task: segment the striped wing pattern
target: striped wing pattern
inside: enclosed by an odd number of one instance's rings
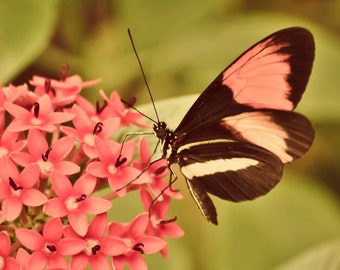
[[[178,163],[182,172],[186,179],[189,190],[199,208],[208,221],[217,224],[217,213],[213,203],[208,194],[214,195],[222,199],[236,202],[254,199],[269,192],[281,179],[284,164],[288,163],[302,156],[311,146],[314,136],[314,130],[309,120],[301,114],[292,112],[300,100],[307,84],[312,68],[314,56],[314,38],[308,30],[298,27],[292,27],[274,33],[257,43],[245,52],[223,71],[207,88],[200,96],[189,110],[175,131],[170,133],[175,139],[162,140],[165,144],[163,156],[168,158],[168,164]],[[169,147],[172,153],[166,152]]]

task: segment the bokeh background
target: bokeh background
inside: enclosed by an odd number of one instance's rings
[[[316,40],[316,58],[310,82],[298,110],[310,118],[317,130],[314,145],[305,157],[286,167],[284,176],[280,184],[269,194],[252,202],[237,204],[215,200],[219,215],[219,227],[208,224],[200,214],[186,190],[184,181],[178,181],[175,186],[184,193],[185,199],[173,203],[170,215],[176,215],[186,235],[180,239],[169,239],[169,257],[166,261],[159,255],[145,256],[150,269],[218,270],[277,269],[340,269],[340,52],[340,0],[281,0],[277,1],[231,0],[212,0],[208,1],[180,0],[165,1],[144,0],[1,0],[0,6],[0,82],[3,86],[10,82],[17,84],[25,83],[35,74],[58,79],[58,68],[65,63],[71,65],[71,74],[80,74],[86,81],[99,77],[104,80],[99,86],[83,91],[94,103],[98,96],[98,89],[102,88],[108,93],[115,90],[124,98],[137,97],[137,105],[150,102],[126,29],[130,27],[155,100],[164,100],[157,103],[160,116],[174,128],[194,99],[193,95],[182,99],[177,97],[200,93],[226,66],[251,45],[271,33],[282,28],[298,25],[310,29]],[[120,221],[127,221],[140,211],[137,194],[133,194],[124,202],[118,202],[124,209],[123,213],[117,211],[113,214]],[[153,111],[145,105],[143,109],[153,118]]]

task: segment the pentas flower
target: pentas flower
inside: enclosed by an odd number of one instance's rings
[[[145,231],[147,227],[149,220],[148,213],[143,213],[138,216],[130,223],[126,224],[122,224],[117,222],[112,222],[109,226],[109,235],[119,237],[123,239],[126,245],[126,249],[122,255],[113,256],[113,261],[114,269],[120,270],[125,268],[124,267],[127,263],[131,270],[142,270],[147,269],[146,264],[141,255],[144,254],[150,254],[155,253],[161,250],[166,246],[166,242],[158,237],[145,235]]]
[[[40,96],[46,93],[50,96],[54,106],[64,106],[70,104],[75,101],[77,97],[80,93],[83,88],[89,87],[98,84],[102,79],[98,79],[86,82],[83,82],[79,75],[68,76],[69,74],[69,66],[65,65],[60,70],[60,80],[51,79],[38,76],[33,76],[33,80],[30,80],[30,84],[34,86],[34,92]]]
[[[4,105],[5,109],[12,115],[16,118],[9,126],[9,130],[13,132],[18,132],[27,130],[35,128],[48,132],[53,132],[56,128],[55,124],[67,122],[74,118],[74,114],[63,112],[53,112],[52,107],[52,103],[50,97],[46,94],[44,94],[34,103],[30,110],[26,110],[26,109],[20,106],[13,103],[5,102]]]
[[[72,227],[79,235],[83,236],[87,233],[88,223],[87,214],[99,214],[107,211],[111,207],[111,203],[105,199],[92,196],[91,195],[96,185],[96,178],[88,174],[84,174],[77,180],[73,186],[67,177],[55,169],[52,174],[51,180],[53,189],[57,196],[49,200],[44,207],[44,213],[50,216],[59,217],[63,217],[67,215],[69,222]]]
[[[100,90],[100,94],[105,102],[106,105],[102,111],[101,113],[105,118],[105,115],[111,115],[119,117],[121,121],[121,125],[123,126],[127,126],[131,124],[134,124],[141,127],[149,127],[149,125],[141,124],[138,120],[143,116],[140,114],[132,111],[126,108],[122,102],[120,97],[117,92],[112,92],[110,96],[110,98],[108,98],[103,90]]]
[[[168,254],[166,237],[178,238],[184,234],[176,223],[176,217],[168,216],[169,205],[173,198],[181,198],[181,194],[170,187],[169,181],[164,179],[170,173],[165,159],[156,160],[144,138],[137,144],[130,135],[119,141],[111,138],[123,137],[128,131],[127,126],[150,127],[139,122],[143,115],[131,109],[134,102],[123,102],[116,91],[108,97],[100,90],[101,99],[92,104],[79,94],[83,88],[94,85],[100,80],[85,82],[77,75],[69,76],[69,67],[64,67],[61,71],[59,80],[36,76],[30,81],[31,86],[24,84],[20,86],[8,85],[0,88],[0,246],[0,269],[18,269],[23,270],[56,269],[123,269],[126,264],[132,269],[148,269],[143,257],[159,251],[165,258]],[[113,213],[126,212],[126,209],[117,208],[113,212],[114,200],[134,190],[140,190],[141,197],[140,204],[146,211],[134,217],[130,223],[117,222]]]
[[[169,172],[166,158],[153,163],[150,167],[150,163],[152,158],[147,142],[143,136],[140,140],[139,149],[139,153],[140,161],[133,161],[133,167],[138,169],[141,171],[145,171],[143,174],[147,180],[144,185],[146,189],[147,189],[155,196],[159,196],[159,199],[162,199],[162,194],[168,195],[173,198],[181,199],[182,195],[178,191],[174,190],[170,187],[169,188],[169,184],[162,180]]]
[[[107,178],[109,184],[111,188],[118,196],[122,196],[126,194],[128,188],[124,188],[126,184],[127,180],[137,180],[132,183],[135,184],[145,183],[146,179],[144,175],[141,175],[141,171],[133,167],[127,166],[133,158],[135,146],[135,141],[126,141],[123,146],[113,141],[103,140],[95,137],[95,149],[97,150],[99,161],[94,161],[89,164],[86,170],[91,174],[97,177],[103,178]],[[138,175],[140,177],[137,179]],[[132,186],[127,186],[130,188]]]
[[[17,140],[20,134],[19,132],[10,132],[7,127],[1,135],[0,140],[0,159],[4,157],[7,157],[12,153],[20,151],[24,148],[26,144],[26,140],[22,140],[18,141]]]
[[[89,264],[91,267],[91,269],[97,270],[110,270],[111,268],[109,261],[106,258],[106,256],[117,256],[123,254],[127,247],[125,243],[122,238],[117,237],[113,236],[106,236],[105,234],[107,231],[108,225],[107,214],[103,212],[102,214],[96,215],[90,224],[87,233],[82,237],[87,243],[87,244],[83,251],[73,256],[71,260],[71,269],[76,269],[80,270],[85,269]],[[67,237],[76,237],[80,238],[80,236],[73,230],[71,226],[67,226],[64,230],[64,235]]]
[[[78,253],[86,246],[86,242],[81,239],[68,237],[62,238],[63,228],[60,218],[53,218],[46,223],[41,234],[35,231],[23,228],[16,229],[15,233],[20,242],[27,248],[33,252],[28,264],[28,269],[45,269],[46,265],[50,267],[59,267],[63,269],[67,268],[67,263],[64,257],[66,255],[73,255]]]
[[[10,156],[16,163],[24,167],[28,166],[30,164],[38,164],[40,168],[41,176],[46,179],[51,174],[53,170],[57,170],[61,172],[66,175],[71,175],[80,172],[80,167],[76,164],[70,161],[64,159],[71,151],[74,147],[74,143],[75,139],[72,137],[63,137],[56,141],[50,146],[48,144],[46,138],[40,130],[36,129],[32,129],[28,132],[27,141],[27,152],[13,152]]]
[[[10,84],[9,86],[5,87],[0,86],[0,134],[5,128],[5,120],[6,122],[5,116],[5,112],[4,103],[7,102],[13,103],[15,101],[21,96],[26,94],[28,91],[27,85],[17,86]]]
[[[17,168],[13,162],[8,159],[0,159],[0,167],[5,169],[0,170],[0,176],[2,180],[0,183],[0,198],[2,201],[2,211],[6,220],[11,221],[15,220],[20,214],[24,205],[31,206],[38,206],[42,205],[47,202],[46,195],[34,188],[34,184],[35,185],[39,178],[39,166],[35,164],[26,167],[20,174]]]
[[[116,132],[119,127],[120,121],[118,117],[112,117],[108,119],[102,121],[97,122],[93,122],[91,119],[81,107],[74,105],[72,111],[76,117],[72,121],[75,128],[70,127],[66,126],[62,126],[61,129],[64,133],[75,138],[82,143],[82,147],[85,154],[90,158],[97,158],[97,153],[95,149],[94,144],[95,137],[99,137],[105,139],[111,136]]]
[[[170,197],[165,195],[163,196],[163,200],[161,200],[154,202],[150,194],[144,189],[140,189],[141,199],[145,210],[148,211],[150,216],[148,225],[145,232],[149,235],[153,235],[158,237],[162,239],[166,236],[172,238],[181,238],[184,234],[183,230],[178,226],[175,222],[177,218],[176,217],[168,219],[166,217],[170,204]],[[168,250],[166,245],[160,252],[166,259],[168,256]]]

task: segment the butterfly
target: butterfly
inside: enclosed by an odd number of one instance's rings
[[[194,103],[175,130],[170,130],[164,121],[154,121],[153,131],[161,143],[162,158],[167,159],[167,164],[170,169],[173,164],[178,164],[193,198],[205,218],[217,226],[217,212],[209,193],[224,200],[236,202],[251,200],[268,193],[281,179],[284,165],[304,155],[311,146],[314,136],[314,130],[309,120],[304,116],[293,111],[300,100],[310,77],[315,53],[314,37],[306,28],[292,27],[273,33],[252,46],[221,72],[203,92]]]

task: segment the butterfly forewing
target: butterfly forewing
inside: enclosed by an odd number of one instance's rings
[[[298,27],[289,28],[281,30],[270,35],[251,47],[223,71],[207,88],[196,101],[185,116],[176,130],[176,134],[181,134],[193,129],[198,129],[200,125],[204,125],[208,122],[221,119],[219,118],[237,114],[248,109],[266,109],[293,110],[299,102],[307,84],[312,68],[314,57],[315,46],[312,34],[306,29]]]

